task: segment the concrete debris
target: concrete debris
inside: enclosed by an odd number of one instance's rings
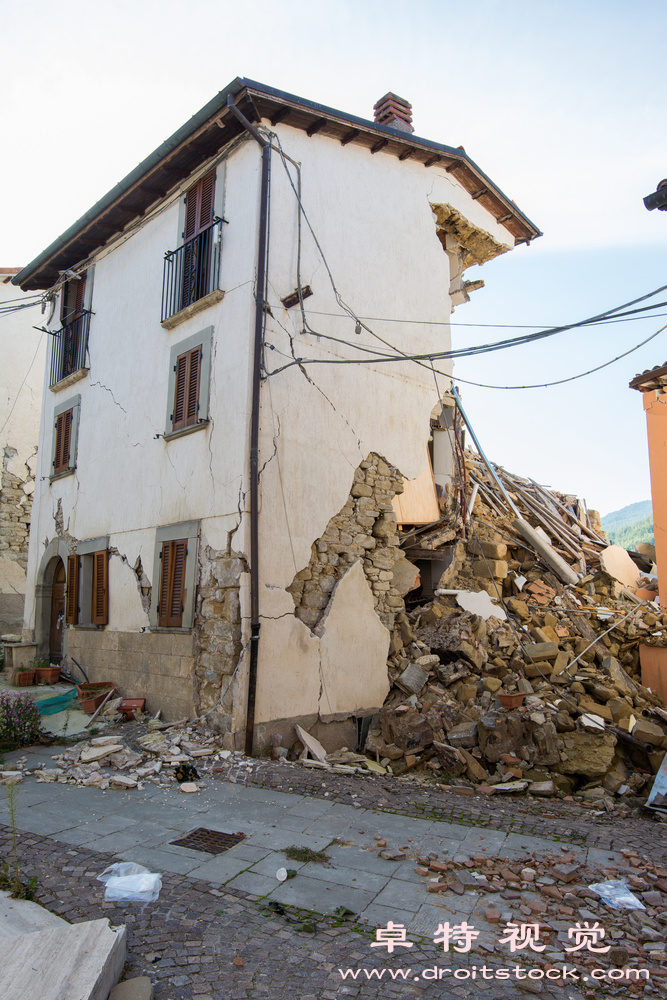
[[[120,790],[143,789],[146,782],[165,787],[176,783],[172,765],[193,766],[193,761],[197,760],[197,768],[202,772],[234,756],[243,757],[223,748],[223,736],[210,730],[201,724],[169,726],[165,733],[156,728],[134,740],[134,746],[130,746],[117,735],[93,738],[70,745],[60,754],[52,756],[55,767],[37,769],[32,772],[38,782],[58,782],[103,789]],[[191,792],[201,789],[201,784],[183,782],[180,786],[180,791]],[[1,772],[1,782],[11,772]],[[23,767],[19,774],[31,773]]]
[[[405,529],[405,555],[419,563],[432,546],[447,568],[428,603],[414,603],[397,616],[387,666],[392,687],[381,712],[372,719],[363,750],[395,776],[416,768],[447,787],[480,788],[485,794],[520,792],[538,796],[574,796],[601,811],[626,808],[628,796],[645,797],[667,751],[667,712],[659,696],[641,682],[640,645],[667,645],[667,617],[655,603],[642,600],[632,591],[651,583],[624,550],[607,544],[597,514],[577,500],[495,467],[504,495],[478,454],[464,453],[472,515],[468,521],[463,501],[449,494],[442,498],[443,520],[425,528]],[[548,543],[569,572],[557,573],[542,551]],[[456,527],[451,546],[441,545],[441,535]],[[517,512],[533,533],[517,530]],[[539,534],[539,547],[531,545],[532,534]],[[586,798],[594,790],[600,798]]]

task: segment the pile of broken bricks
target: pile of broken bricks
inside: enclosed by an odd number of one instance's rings
[[[667,868],[631,850],[622,851],[623,863],[611,855],[607,864],[581,861],[580,853],[562,846],[560,855],[536,852],[513,858],[489,856],[483,847],[469,858],[440,856],[434,851],[424,856],[417,854],[407,844],[395,851],[387,847],[386,841],[376,837],[378,856],[399,862],[413,857],[417,862],[415,869],[436,906],[453,910],[457,924],[465,915],[453,897],[467,895],[471,911],[469,919],[473,926],[502,925],[510,922],[539,925],[539,941],[546,946],[543,952],[531,956],[546,968],[552,963],[600,964],[601,956],[606,964],[616,968],[653,961],[663,964],[667,958]],[[599,923],[606,933],[599,946],[611,946],[610,952],[602,956],[586,951],[568,955],[563,949],[572,945],[567,932],[576,922]],[[643,909],[616,909],[602,901],[590,885],[617,880],[622,882],[638,900]],[[489,952],[509,951],[509,945],[497,944],[498,935],[483,934],[475,946]]]

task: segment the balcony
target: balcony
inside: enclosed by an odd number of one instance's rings
[[[216,218],[208,226],[177,249],[166,253],[164,259],[161,324],[168,328],[221,298],[223,294],[219,289],[219,277],[222,219]]]
[[[76,379],[71,376],[82,376],[88,369],[86,362],[91,311],[85,310],[77,318],[53,334],[53,345],[49,386],[53,388],[64,382],[68,384]]]

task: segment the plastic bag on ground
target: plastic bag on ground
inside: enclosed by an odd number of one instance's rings
[[[130,902],[152,902],[158,899],[162,883],[160,874],[151,872],[143,866],[130,862],[115,863],[106,869],[96,879],[105,883],[105,901]]]
[[[614,908],[623,909],[645,909],[644,905],[628,888],[622,881],[613,880],[590,885],[587,887],[601,897],[601,901]]]

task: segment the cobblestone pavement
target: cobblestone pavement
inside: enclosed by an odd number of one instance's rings
[[[373,918],[364,926],[342,917],[326,917],[290,906],[289,889],[305,879],[285,883],[284,894],[264,899],[266,882],[275,872],[275,847],[267,861],[273,869],[237,886],[206,875],[229,862],[227,854],[205,867],[206,858],[183,849],[183,868],[162,868],[163,886],[158,902],[143,905],[104,903],[103,886],[95,877],[110,863],[133,853],[122,849],[122,836],[143,822],[144,809],[155,809],[152,822],[145,823],[146,864],[163,850],[153,838],[159,809],[180,830],[213,823],[213,807],[235,819],[245,810],[269,840],[281,832],[300,844],[304,825],[289,825],[294,813],[308,817],[314,833],[326,815],[323,799],[335,804],[331,812],[347,817],[348,827],[339,836],[355,834],[356,806],[369,834],[369,822],[390,831],[392,845],[408,840],[418,827],[458,824],[460,841],[477,837],[506,843],[505,834],[521,834],[520,840],[541,837],[598,853],[630,847],[655,860],[667,858],[666,827],[655,819],[636,813],[623,817],[583,809],[577,803],[539,802],[527,798],[491,799],[422,787],[410,781],[355,777],[259,760],[236,761],[210,775],[205,796],[174,796],[175,789],[153,791],[143,804],[138,792],[106,793],[60,785],[41,785],[27,778],[19,797],[19,850],[24,879],[37,876],[39,903],[72,922],[104,917],[128,927],[128,963],[125,976],[150,975],[157,1000],[332,1000],[427,997],[466,998],[480,991],[489,1000],[509,1000],[518,990],[575,1000],[627,993],[667,996],[667,981],[656,969],[649,984],[621,985],[568,980],[565,984],[535,979],[495,979],[493,969],[529,966],[522,952],[518,961],[481,948],[466,954],[446,953],[432,940],[409,928],[410,949],[397,946],[393,954],[370,946],[375,939]],[[271,815],[272,801],[295,801],[283,818]],[[7,858],[10,832],[0,827],[0,847]],[[368,879],[373,879],[374,865],[389,864],[369,853]],[[269,797],[271,788],[294,795]],[[100,830],[97,839],[91,840],[91,825]],[[184,807],[191,811],[186,824],[181,816]],[[389,906],[380,924],[393,918]],[[405,919],[396,903],[397,920]],[[81,825],[72,829],[72,815]]]

